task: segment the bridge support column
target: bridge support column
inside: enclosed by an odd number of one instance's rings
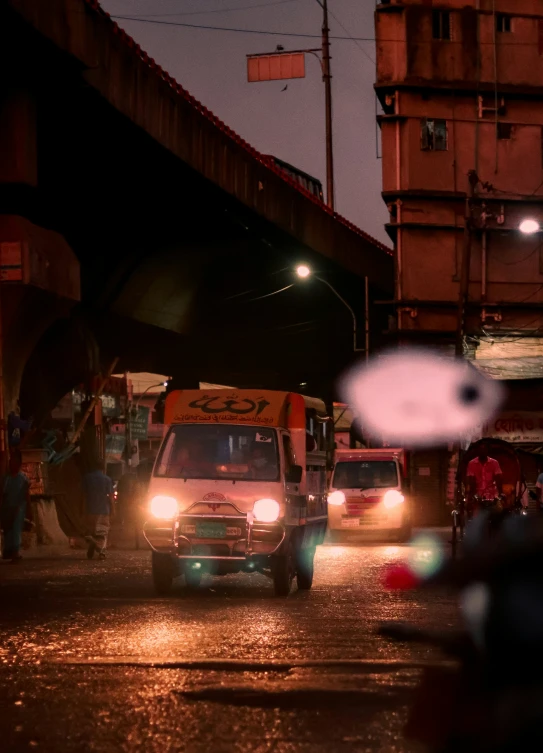
[[[66,315],[80,296],[79,263],[61,234],[39,227],[32,220],[41,214],[38,189],[37,108],[35,93],[16,73],[0,94],[0,348],[1,379],[0,422],[3,441],[0,441],[0,451],[6,449],[6,419],[10,412],[16,410],[24,366],[42,334],[58,318]]]

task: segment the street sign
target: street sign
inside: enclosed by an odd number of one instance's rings
[[[248,82],[255,82],[301,78],[305,78],[305,56],[304,52],[285,52],[276,54],[248,56],[247,60],[248,72]]]
[[[131,415],[130,422],[130,435],[132,440],[146,440],[148,437],[148,426],[150,409],[146,407],[141,406]]]
[[[121,461],[125,448],[125,438],[123,435],[113,434],[107,434],[105,438],[106,446],[106,457],[110,460],[114,460]]]

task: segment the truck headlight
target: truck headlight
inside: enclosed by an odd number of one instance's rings
[[[327,499],[329,504],[335,506],[340,506],[344,504],[346,500],[345,494],[341,490],[337,490],[328,494]]]
[[[276,500],[264,498],[256,501],[253,507],[253,514],[257,521],[269,523],[275,522],[280,517],[280,505]]]
[[[403,494],[397,490],[390,490],[386,492],[383,500],[384,506],[389,509],[396,507],[404,502],[405,499]]]
[[[150,503],[150,510],[153,516],[160,519],[173,519],[177,514],[179,509],[177,500],[174,497],[158,495],[158,496],[153,497]]]

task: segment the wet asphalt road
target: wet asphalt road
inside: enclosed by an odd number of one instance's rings
[[[295,592],[285,600],[273,598],[270,582],[262,575],[237,575],[205,580],[196,595],[179,586],[170,598],[153,595],[148,552],[110,552],[107,562],[88,562],[80,551],[59,559],[0,564],[0,751],[119,751],[213,753],[236,751],[299,753],[329,751],[390,753],[419,750],[402,738],[402,731],[422,662],[442,660],[428,648],[392,645],[374,633],[379,621],[396,619],[445,630],[456,626],[457,616],[454,598],[448,593],[421,594],[385,591],[380,581],[384,566],[406,559],[407,546],[324,546],[318,551],[313,591]]]

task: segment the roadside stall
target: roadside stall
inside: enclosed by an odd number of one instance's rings
[[[39,449],[22,449],[22,472],[27,476],[30,486],[30,508],[27,512],[27,519],[33,523],[32,527],[26,525],[23,535],[23,549],[27,550],[46,545],[55,545],[68,547],[68,538],[62,530],[59,521],[55,497],[50,484],[47,451]]]

